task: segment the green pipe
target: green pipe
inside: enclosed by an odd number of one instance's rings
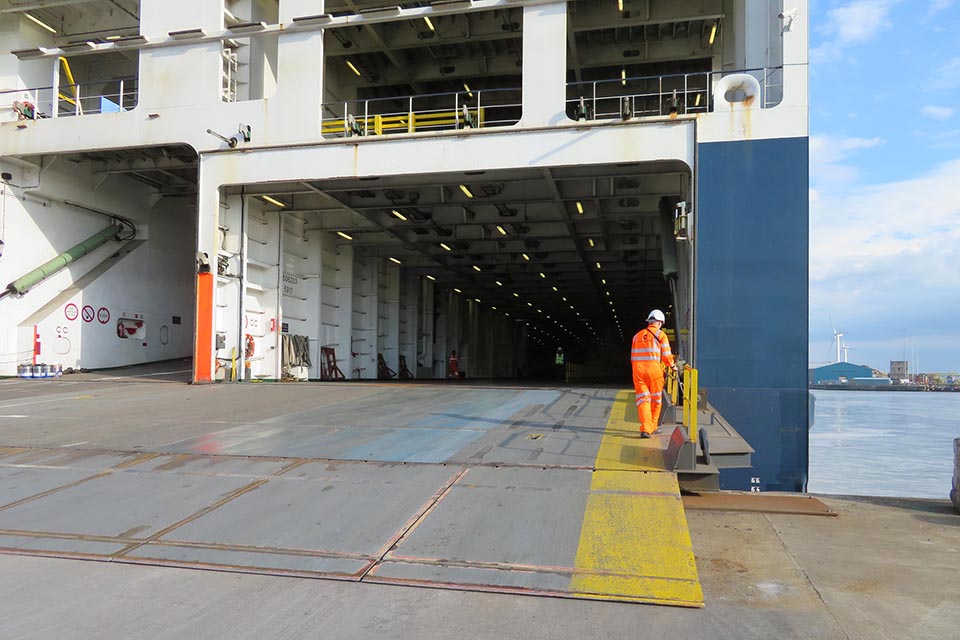
[[[71,248],[39,267],[7,285],[7,293],[14,293],[21,296],[30,289],[58,272],[71,263],[79,259],[105,243],[116,238],[123,229],[119,226],[112,224],[111,225],[77,245]]]

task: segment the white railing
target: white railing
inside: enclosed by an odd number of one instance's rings
[[[0,92],[0,106],[5,112],[13,114],[13,119],[44,119],[126,111],[135,107],[137,103],[138,91],[136,79],[120,80],[85,84],[62,85],[56,90],[52,87],[10,90]]]
[[[722,77],[734,74],[749,74],[757,79],[761,87],[760,108],[772,108],[782,100],[782,67],[767,68],[735,71],[717,71],[681,74],[635,77],[587,82],[568,83],[567,114],[573,120],[623,119],[704,113],[713,111],[713,89]]]

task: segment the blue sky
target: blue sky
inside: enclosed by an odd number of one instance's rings
[[[811,152],[810,361],[817,364],[835,359],[835,348],[831,350],[832,323],[844,333],[850,361],[887,370],[890,360],[908,357],[923,371],[960,371],[960,0],[811,0],[810,71],[811,109]]]

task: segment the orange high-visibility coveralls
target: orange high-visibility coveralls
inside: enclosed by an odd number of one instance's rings
[[[651,325],[636,334],[632,342],[631,359],[636,402],[642,432],[651,433],[657,430],[662,403],[662,393],[664,386],[664,366],[674,367],[674,360],[666,334]]]

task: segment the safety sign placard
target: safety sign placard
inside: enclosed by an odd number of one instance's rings
[[[89,305],[85,305],[82,309],[82,317],[83,321],[88,323],[93,321],[95,314],[93,307]]]
[[[76,304],[70,303],[65,306],[64,312],[66,318],[70,321],[76,320],[79,314],[79,310]]]
[[[97,317],[98,321],[102,324],[107,324],[110,319],[110,313],[108,309],[104,307],[100,307],[97,313]]]

